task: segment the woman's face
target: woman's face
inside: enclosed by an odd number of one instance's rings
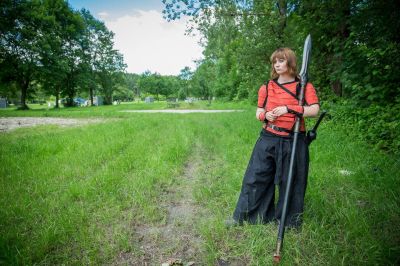
[[[278,75],[281,75],[287,72],[288,72],[287,60],[283,58],[276,58],[274,65],[275,70]]]

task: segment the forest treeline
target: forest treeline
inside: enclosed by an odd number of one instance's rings
[[[5,0],[0,2],[0,79],[0,96],[5,96],[9,99],[19,98],[18,103],[21,109],[27,109],[26,99],[41,95],[52,95],[56,97],[56,106],[58,107],[59,97],[65,97],[67,106],[73,106],[73,99],[81,89],[87,91],[92,101],[95,90],[99,89],[105,98],[105,102],[110,102],[114,85],[119,79],[125,67],[122,55],[114,49],[113,38],[113,33],[105,27],[104,23],[94,18],[88,10],[75,11],[64,0]]]
[[[207,77],[214,96],[225,97],[230,100],[256,96],[260,84],[269,78],[270,66],[269,57],[276,48],[284,46],[292,48],[296,52],[301,66],[302,47],[306,36],[310,33],[313,41],[311,70],[310,71],[311,79],[323,97],[331,95],[356,99],[362,104],[400,102],[398,90],[398,77],[400,61],[399,53],[400,5],[398,1],[358,0],[336,0],[328,1],[300,0],[291,1],[287,0],[162,0],[165,4],[164,16],[170,20],[179,18],[183,15],[192,16],[192,27],[196,27],[204,37],[204,58],[196,71]]]
[[[158,100],[173,97],[183,99],[190,97],[205,98],[210,99],[211,91],[208,86],[204,86],[199,78],[192,73],[188,67],[183,68],[178,76],[165,76],[147,71],[141,74],[125,73],[126,66],[122,54],[114,48],[113,32],[108,29],[103,22],[97,19],[87,10],[74,10],[65,0],[5,0],[0,2],[0,97],[6,97],[8,101],[19,105],[19,109],[28,109],[27,102],[45,102],[49,100],[54,101],[56,109],[62,101],[64,106],[75,106],[74,98],[79,97],[88,98],[93,105],[93,96],[102,96],[105,104],[110,104],[115,100],[121,101],[125,100],[142,99],[150,94]]]

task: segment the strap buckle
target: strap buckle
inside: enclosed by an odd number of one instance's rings
[[[290,134],[294,132],[291,130],[290,130],[276,126],[276,125],[268,123],[267,126],[268,127],[276,131],[281,132],[285,132]]]

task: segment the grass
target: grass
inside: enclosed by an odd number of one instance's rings
[[[33,104],[28,104],[30,110],[24,110],[26,111],[19,110],[15,107],[9,107],[5,109],[0,109],[0,117],[11,117],[15,116],[22,117],[22,116],[29,117],[72,117],[76,118],[91,117],[119,117],[128,118],[133,116],[129,113],[122,112],[120,111],[133,110],[145,110],[170,109],[166,101],[158,101],[160,102],[149,103],[139,102],[125,103],[118,105],[84,107],[62,108],[57,109],[53,108],[49,108],[45,105]],[[246,102],[233,103],[229,102],[226,103],[222,102],[214,102],[210,105],[207,101],[196,101],[198,102],[190,103],[180,102],[178,107],[172,109],[246,109],[253,108]]]
[[[0,116],[114,117],[121,119],[79,127],[63,128],[52,126],[20,129],[0,135],[0,264],[115,264],[120,253],[129,253],[140,258],[140,244],[135,237],[135,225],[142,224],[163,225],[168,211],[160,204],[166,191],[176,187],[195,144],[200,145],[202,152],[199,173],[193,188],[194,198],[207,215],[199,217],[194,227],[204,240],[203,265],[213,265],[218,260],[225,260],[242,265],[271,265],[277,232],[274,225],[247,226],[227,230],[222,222],[232,214],[239,192],[244,171],[261,126],[254,118],[254,108],[245,104],[222,104],[208,106],[203,102],[192,108],[245,109],[245,112],[236,113],[175,115],[171,114],[140,114],[118,112],[127,109],[167,108],[165,103],[135,104],[86,108],[65,108],[58,110],[41,109],[25,111],[1,110]],[[321,124],[318,139],[311,146],[311,166],[307,191],[304,223],[301,232],[286,232],[282,265],[397,265],[400,261],[399,161],[387,155],[373,152],[367,144],[356,140],[332,119]]]

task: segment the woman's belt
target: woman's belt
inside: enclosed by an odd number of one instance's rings
[[[279,127],[273,124],[268,123],[267,126],[268,127],[276,131],[281,132],[285,132],[291,134],[293,133],[293,130],[289,130],[284,128]]]

